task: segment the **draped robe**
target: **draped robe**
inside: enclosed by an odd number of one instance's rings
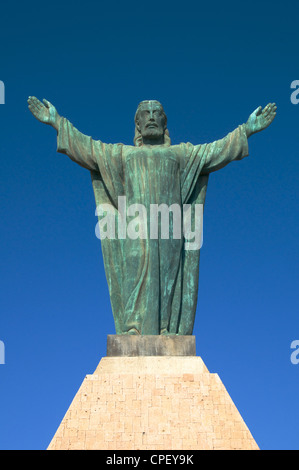
[[[127,206],[134,204],[142,204],[150,214],[150,204],[178,204],[182,208],[184,204],[190,204],[193,209],[196,204],[204,204],[209,174],[223,167],[232,161],[239,160],[248,155],[248,144],[244,123],[224,138],[208,144],[194,145],[190,143],[154,145],[143,145],[138,147],[121,144],[107,144],[80,133],[66,118],[61,118],[57,139],[57,151],[67,155],[78,164],[90,171],[95,198],[96,205],[110,204],[117,210],[120,196],[125,196]],[[122,238],[116,233],[115,239],[107,238],[101,240],[103,257],[115,326],[116,334],[137,334],[148,335],[169,334],[192,335],[197,304],[200,250],[185,250],[185,237],[164,239],[159,235],[155,240],[149,237],[132,239],[128,237]]]

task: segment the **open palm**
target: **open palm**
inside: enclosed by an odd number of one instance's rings
[[[57,127],[57,122],[59,116],[55,107],[48,101],[44,99],[43,103],[35,97],[30,96],[28,99],[29,108],[32,113],[36,119],[43,123],[51,125],[54,127]]]
[[[250,135],[260,131],[266,128],[271,124],[274,119],[276,115],[276,110],[277,108],[275,103],[268,103],[263,110],[261,106],[260,106],[250,115],[246,124],[247,131],[248,135]]]

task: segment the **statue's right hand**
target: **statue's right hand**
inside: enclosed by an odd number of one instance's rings
[[[35,97],[30,96],[28,99],[29,108],[33,115],[37,119],[41,122],[52,126],[58,130],[58,126],[60,118],[55,107],[48,101],[44,99],[43,103]]]

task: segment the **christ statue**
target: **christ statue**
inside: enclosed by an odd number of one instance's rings
[[[246,123],[239,126],[223,138],[214,142],[196,145],[189,143],[172,145],[167,127],[167,118],[161,103],[155,100],[142,101],[138,106],[135,116],[135,130],[134,145],[116,144],[107,144],[81,133],[65,118],[60,116],[54,106],[47,100],[40,101],[34,97],[28,97],[29,109],[38,120],[55,128],[57,132],[57,151],[64,154],[90,172],[96,205],[110,206],[118,210],[120,200],[125,197],[127,206],[141,205],[150,213],[150,206],[155,205],[177,206],[182,208],[186,205],[192,208],[200,204],[204,206],[209,175],[233,161],[242,159],[248,155],[248,137],[268,127],[276,115],[276,103],[269,103],[265,108],[259,107],[250,115]],[[180,237],[170,236],[166,238],[159,233],[157,237],[126,237],[117,233],[112,237],[104,237],[101,241],[105,270],[116,331],[117,335],[129,334],[138,335],[192,335],[197,305],[200,249],[186,249],[188,241],[183,233]],[[169,223],[171,232],[174,225],[173,221]]]

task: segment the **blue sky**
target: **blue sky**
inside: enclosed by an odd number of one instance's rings
[[[299,449],[297,392],[299,384],[299,366],[291,363],[291,341],[299,339],[298,298],[298,186],[299,105],[291,104],[291,81],[298,79],[298,2],[286,0],[282,3],[252,0],[249,4],[231,0],[224,2],[173,1],[149,2],[53,1],[47,4],[30,0],[15,4],[6,2],[1,8],[1,59],[0,78],[5,84],[5,105],[0,106],[1,137],[0,148],[2,165],[0,190],[1,250],[0,339],[5,345],[5,364],[0,366],[0,449],[45,449],[49,443],[86,374],[92,373],[106,352],[106,338],[114,329],[99,240],[95,236],[95,206],[89,172],[57,153],[55,130],[34,120],[27,107],[27,96],[32,95],[47,99],[81,131],[105,142],[132,144],[134,135],[134,112],[142,99],[160,99],[168,116],[168,126],[173,143],[188,142],[195,144],[214,141],[244,122],[257,106],[277,102],[277,116],[270,128],[249,138],[250,156],[211,175],[207,195],[204,220],[204,242],[201,255],[198,307],[195,328],[197,351],[211,372],[218,373],[261,449]]]

